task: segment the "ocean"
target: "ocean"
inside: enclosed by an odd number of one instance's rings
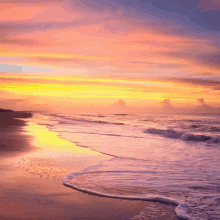
[[[70,173],[63,177],[63,184],[74,189],[87,193],[114,198],[137,200],[142,200],[165,203],[169,203],[176,206],[176,215],[181,218],[197,220],[220,219],[220,115],[169,114],[73,114],[71,115],[53,114],[43,114],[43,119],[38,122],[45,125],[52,131],[59,132],[59,137],[75,143],[79,146],[99,152],[103,154],[110,155],[112,159],[102,162],[94,166],[90,166],[83,170],[74,173]],[[132,219],[136,220],[140,219],[144,219],[144,210]],[[36,118],[40,118],[38,113]]]

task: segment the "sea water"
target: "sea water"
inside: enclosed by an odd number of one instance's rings
[[[63,178],[63,184],[73,188],[87,193],[114,198],[143,200],[170,203],[176,206],[175,210],[178,217],[186,219],[220,219],[220,115],[198,115],[188,114],[184,115],[178,114],[174,115],[150,114],[91,114],[57,115],[47,114],[47,120],[46,124],[50,130],[58,132],[60,137],[75,143],[79,146],[85,147],[104,154],[111,155],[112,159],[108,160],[75,173],[71,173]]]

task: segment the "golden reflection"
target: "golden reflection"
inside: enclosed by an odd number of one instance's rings
[[[25,130],[29,135],[33,136],[33,140],[31,144],[38,148],[37,150],[18,157],[13,160],[6,161],[7,163],[18,168],[15,172],[8,172],[7,175],[6,182],[10,181],[23,178],[29,181],[33,182],[40,181],[44,181],[41,183],[51,183],[62,184],[62,178],[69,173],[70,173],[85,169],[86,167],[98,164],[104,160],[112,158],[111,157],[91,150],[87,148],[80,147],[75,144],[65,140],[58,137],[58,132],[49,131],[45,125],[39,125],[45,123],[47,116],[44,116],[35,114],[32,119],[24,119],[27,123]],[[38,190],[38,188],[34,189],[34,191]],[[48,188],[47,194],[50,190]],[[37,122],[41,124],[37,124]]]
[[[79,154],[100,155],[100,153],[91,150],[87,148],[79,147],[75,144],[71,142],[58,137],[58,132],[52,132],[48,130],[45,126],[36,124],[34,121],[30,121],[29,123],[28,121],[28,126],[26,129],[30,134],[34,136],[34,139],[33,144],[38,147],[40,147],[42,151],[49,151],[66,153]]]

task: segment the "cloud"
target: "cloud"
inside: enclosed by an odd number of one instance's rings
[[[200,8],[204,10],[205,11],[207,11],[220,10],[220,0],[200,0],[199,5],[198,3],[198,8]]]
[[[201,76],[209,76],[213,74],[209,72],[203,72],[205,73],[200,73]],[[195,73],[197,74],[194,74],[194,76],[197,75],[199,75],[199,73]]]
[[[123,109],[127,107],[126,106],[125,102],[121,99],[119,100],[115,103],[113,103],[113,107],[115,108],[119,108]]]
[[[74,8],[75,7],[81,8],[83,10],[91,10],[99,12],[99,13],[109,11],[113,13],[120,11],[122,11],[122,17],[139,18],[146,20],[154,17],[158,17],[156,22],[152,23],[153,26],[168,20],[167,18],[169,17],[169,21],[173,21],[178,26],[184,24],[183,26],[188,26],[187,29],[192,31],[195,33],[196,29],[198,31],[212,30],[219,31],[220,27],[217,20],[220,20],[220,15],[219,11],[204,11],[197,7],[201,5],[200,0],[151,0],[153,1],[145,0],[125,0],[121,1],[111,0],[92,0],[83,0],[75,1],[69,1],[70,5]],[[212,0],[212,4],[214,8],[213,2],[219,0]],[[178,28],[177,32],[181,32],[180,28]],[[202,0],[208,2],[207,4],[209,4],[208,0]],[[173,30],[170,25],[170,30]],[[163,25],[161,27],[163,30]],[[169,31],[168,29],[165,30]]]
[[[6,90],[0,89],[0,95],[10,94],[11,93],[4,91]]]
[[[105,24],[108,21],[113,21],[117,19],[114,15],[106,14],[98,14],[94,15],[92,12],[88,13],[89,12],[84,12],[78,16],[80,17],[75,19],[76,15],[76,14],[75,10],[72,15],[74,17],[68,21],[59,21],[47,20],[42,18],[41,21],[33,21],[27,20],[22,22],[14,21],[1,21],[0,19],[0,37],[3,39],[7,39],[9,35],[10,36],[14,36],[14,34],[19,33],[27,34],[30,33],[37,32],[41,32],[49,30],[56,30],[69,29],[73,30],[74,28],[78,28],[88,26],[101,24]],[[71,12],[69,16],[71,17]],[[92,33],[89,34],[92,35]]]
[[[6,3],[4,4],[8,3],[19,4],[19,5],[21,4],[26,5],[31,4],[38,5],[52,3],[57,2],[61,2],[66,0],[30,0],[32,1],[28,0],[0,0],[0,2],[1,4]]]
[[[25,57],[26,60],[33,61],[39,63],[50,64],[63,66],[65,64],[71,64],[75,66],[77,65],[79,66],[96,67],[101,66],[105,66],[106,64],[105,60],[104,62],[103,60],[102,63],[98,63],[94,60],[90,59],[76,58],[70,58],[48,57]]]
[[[195,86],[199,86],[215,89],[215,88],[219,88],[220,84],[220,79],[214,78],[207,79],[195,78],[165,78],[160,81],[164,81],[163,80],[170,82],[183,84]]]
[[[19,61],[17,62],[24,61],[22,58],[10,56],[0,56],[0,63],[5,62],[14,62]]]
[[[162,107],[163,111],[168,113],[172,111],[173,109],[173,107],[170,102],[170,99],[164,99],[164,100],[159,103],[163,106]]]
[[[165,99],[159,103],[164,107],[162,108],[173,108],[170,102],[170,99]]]
[[[36,31],[44,31],[50,29],[58,29],[70,27],[74,25],[70,22],[63,23],[57,22],[50,22],[44,21],[46,22],[21,22],[23,23],[17,22],[0,22],[0,25],[1,35],[5,36],[8,35],[12,35],[16,33],[28,33]]]
[[[196,56],[196,58],[199,62],[203,64],[207,64],[209,66],[214,66],[220,68],[220,52],[213,52],[215,53],[210,53],[206,54],[208,53],[201,54]]]
[[[0,71],[3,72],[19,73],[22,71],[22,66],[15,65],[5,64],[0,64]]]
[[[80,60],[79,58],[79,60],[71,58],[58,58],[54,57],[56,58],[52,57],[26,57],[27,60],[36,61],[34,62],[43,63],[55,64],[59,64],[63,65],[65,63],[74,63]]]
[[[216,32],[210,32],[213,36],[204,37],[203,32],[194,28],[194,20],[190,21],[192,15],[195,13],[198,19],[197,8],[199,1],[195,0],[166,0],[162,1],[156,0],[152,1],[146,0],[125,0],[121,1],[115,0],[95,0],[55,1],[56,13],[54,9],[50,9],[51,0],[35,0],[31,1],[27,0],[9,0],[0,2],[22,3],[22,7],[27,10],[26,4],[35,4],[42,5],[43,10],[31,19],[20,22],[16,19],[9,21],[0,21],[0,43],[7,48],[5,51],[9,51],[16,56],[24,57],[25,61],[36,61],[36,63],[46,63],[56,65],[63,65],[66,69],[75,68],[86,70],[92,74],[116,73],[120,72],[121,76],[127,71],[127,75],[143,76],[150,77],[155,75],[152,69],[160,76],[165,74],[170,75],[176,74],[176,71],[186,70],[188,75],[190,70],[191,75],[199,69],[200,71],[200,66],[213,67],[220,70],[219,62],[220,52],[212,52],[218,50],[218,47],[211,46]],[[92,57],[92,61],[86,61],[82,59],[69,59],[68,55],[72,53],[91,56],[96,55],[100,57],[110,57],[114,60],[102,61],[96,61]],[[40,54],[41,56],[46,53],[53,53],[56,55],[65,54],[67,58],[45,58],[41,57],[34,59],[35,54]],[[194,32],[188,31],[188,25],[193,26]],[[209,72],[209,69],[201,68],[201,72]],[[67,10],[67,15],[58,16],[62,13]],[[16,54],[21,48],[24,54]],[[46,19],[51,17],[49,15],[53,16],[54,20]],[[188,32],[183,36],[181,36],[182,32]],[[32,58],[27,58],[29,53]],[[107,67],[104,71],[101,67]],[[44,4],[48,4],[48,6],[44,7]],[[191,35],[187,39],[186,35]],[[161,72],[159,69],[165,69]]]
[[[5,39],[5,37],[0,37],[0,44],[2,45],[19,46],[29,47],[33,47],[46,46],[44,45],[48,46],[52,46],[55,45],[55,44],[55,43],[52,44],[51,42],[47,42],[45,43],[42,39],[40,40],[36,40],[22,39],[16,38],[18,39],[13,39],[9,38]],[[56,43],[57,46],[58,45],[65,45],[65,43],[58,42],[60,43]]]
[[[0,30],[4,30],[4,32],[11,31],[23,31],[27,32],[38,31],[43,31],[49,29],[56,29],[80,27],[85,25],[98,24],[103,23],[106,30],[108,29],[112,33],[128,31],[132,28],[128,26],[123,26],[117,22],[112,23],[106,23],[107,21],[114,20],[120,20],[121,22],[127,20],[134,28],[138,26],[144,28],[151,28],[164,33],[164,31],[170,34],[189,34],[196,33],[196,29],[200,33],[201,26],[204,34],[207,30],[203,29],[206,28],[219,31],[220,28],[216,20],[220,20],[220,14],[216,13],[215,15],[210,14],[209,11],[202,11],[198,9],[199,0],[156,0],[152,1],[146,0],[122,0],[124,1],[112,0],[58,0],[54,1],[50,0],[7,0],[2,1],[2,3],[22,4],[24,7],[30,4],[42,6],[46,4],[50,6],[51,2],[70,13],[78,12],[84,16],[71,22],[49,22],[45,20],[44,22],[26,22],[18,23],[20,22],[0,23]],[[107,17],[103,18],[103,15],[108,15]]]
[[[162,52],[159,54],[169,58],[170,57],[176,58],[181,61],[187,61],[192,64],[193,61],[194,65],[194,66],[199,65],[201,66],[210,68],[210,67],[220,70],[220,48],[216,47],[215,50],[217,49],[217,52],[208,52],[208,49],[205,51],[200,51],[200,49],[196,46],[196,42],[195,44],[191,45],[191,50],[187,51],[184,50],[180,51]],[[207,44],[208,43],[204,41],[203,44],[206,44],[208,48],[210,45]],[[210,74],[209,72],[207,75]],[[210,48],[209,48],[210,50],[212,49]]]
[[[218,31],[220,30],[220,26],[219,25],[216,21],[220,19],[220,15],[219,11],[202,11],[198,6],[200,2],[200,0],[162,0],[164,1],[158,0],[154,0],[150,2],[152,2],[152,6],[155,7],[154,13],[155,12],[160,12],[155,9],[159,9],[162,15],[172,17],[172,20],[176,19],[176,22],[180,24],[184,22],[186,26],[187,24],[195,28],[197,31],[202,29],[203,28]]]
[[[44,22],[2,23],[0,25],[0,30],[8,31],[7,30],[14,31],[18,30],[29,31],[43,31],[47,29],[51,29],[72,28],[87,25],[102,23],[106,23],[107,20],[128,20],[134,27],[141,26],[144,28],[153,28],[172,34],[179,34],[181,31],[183,35],[186,31],[190,34],[190,25],[193,33],[201,27],[210,29],[219,30],[220,28],[216,20],[220,19],[220,14],[213,15],[206,11],[202,12],[198,8],[199,0],[156,0],[152,1],[146,0],[125,0],[121,1],[115,0],[74,0],[62,1],[56,0],[55,4],[65,9],[69,14],[77,11],[84,15],[81,19],[77,19],[71,22]],[[50,3],[55,1],[47,0],[49,1],[38,0],[31,1],[25,0],[11,0],[7,1],[3,1],[3,3],[9,2],[14,3],[21,3],[24,7],[29,4],[46,5],[44,4],[50,5]],[[105,28],[110,30],[112,32],[121,32],[116,21],[113,25],[109,24],[105,24]],[[91,16],[95,14],[100,16],[101,15],[108,14],[107,18],[99,20],[98,16]],[[121,29],[129,30],[130,26],[121,26]],[[187,27],[185,29],[179,27]]]
[[[0,108],[7,108],[15,110],[17,110],[17,106],[18,107],[24,103],[28,101],[25,99],[15,99],[11,98],[5,99],[6,98],[1,98],[0,101]]]
[[[0,39],[0,43],[3,45],[4,44],[9,44],[23,46],[31,46],[35,44],[36,46],[36,44],[38,45],[39,43],[37,41],[35,42],[31,40],[27,40],[11,39]]]
[[[164,100],[160,102],[160,103],[162,107],[163,112],[167,113],[171,113],[174,109],[171,103],[170,104],[170,99],[164,99]]]
[[[0,71],[3,72],[20,73],[33,73],[46,72],[50,72],[54,71],[53,69],[41,67],[31,66],[18,65],[4,64],[0,64]]]
[[[141,62],[131,61],[127,63],[141,65],[145,65],[152,68],[163,68],[161,69],[166,68],[178,68],[187,66],[186,64],[172,63],[166,62],[168,63],[152,62]]]
[[[205,103],[205,102],[203,98],[198,98],[197,101],[202,105],[206,104]]]
[[[195,112],[200,113],[218,113],[220,112],[220,108],[213,107],[207,104],[206,103],[204,99],[205,98],[198,98],[197,100],[200,105],[201,106],[198,106],[195,110]]]

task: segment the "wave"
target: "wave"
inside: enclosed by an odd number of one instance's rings
[[[165,129],[167,130],[153,128],[149,128],[145,130],[144,129],[144,133],[154,134],[169,138],[179,139],[184,134],[181,132],[179,132],[172,129]]]
[[[80,119],[73,119],[65,118],[66,120],[70,120],[68,121],[60,121],[59,124],[73,124],[70,122],[83,122],[90,123],[105,124],[113,124],[108,122],[102,121],[95,121]]]
[[[195,124],[193,124],[187,127],[184,128],[187,128],[192,129],[196,131],[207,132],[220,132],[220,127],[215,126],[203,125]]]
[[[216,143],[220,143],[220,137],[215,136],[197,135],[190,133],[186,133],[178,131],[176,131],[172,129],[162,129],[151,128],[144,130],[144,133],[159,135],[166,138],[180,139],[184,141],[194,141],[199,142]]]
[[[107,117],[105,115],[99,114],[95,115],[97,114],[77,114],[84,117]]]
[[[80,119],[67,119],[69,120],[77,122],[93,123],[98,124],[105,124],[120,125],[124,125],[124,123],[115,122],[114,124],[114,122],[100,121],[96,121],[95,119],[95,121]],[[71,123],[60,121],[62,122],[58,122],[60,123],[71,124]]]
[[[220,127],[218,127],[212,126],[211,128],[210,126],[210,131],[213,132],[220,132]]]
[[[193,128],[197,128],[201,127],[201,125],[193,124],[188,127]]]
[[[70,183],[72,182],[69,182],[74,179],[74,177],[82,174],[80,172],[78,175],[77,171],[76,173],[71,173],[64,177],[63,180],[63,185],[64,185],[73,189],[92,195],[103,197],[118,199],[131,200],[140,200],[145,201],[158,202],[163,203],[170,204],[177,207],[176,208],[175,211],[178,217],[182,219],[189,220],[190,220],[194,219],[187,214],[187,210],[189,206],[187,203],[181,201],[170,197],[166,197],[158,195],[153,195],[133,196],[128,196],[116,195],[112,194],[102,193],[88,189],[84,188],[78,187]]]
[[[120,122],[113,122],[98,120],[90,120],[75,118],[70,118],[63,116],[57,116],[53,115],[53,117],[57,117],[61,119],[63,119],[66,121],[59,121],[59,124],[72,124],[72,122],[81,122],[88,123],[103,124],[121,125],[124,125],[124,123]],[[97,116],[100,117],[106,117],[104,116]]]
[[[189,133],[186,133],[182,134],[180,139],[186,141],[195,141],[200,142],[215,143],[220,143],[220,139],[219,137],[215,137],[203,135],[196,135]]]
[[[127,135],[129,136],[124,135],[107,133],[103,133],[91,132],[75,131],[69,131],[61,130],[59,131],[60,133],[63,132],[67,133],[80,134],[78,133],[85,134],[100,135],[104,136],[108,136],[123,137],[133,138],[137,138],[139,139],[144,137],[138,136],[131,136]]]
[[[97,115],[93,114],[89,114],[83,113],[85,114],[77,114],[84,117],[95,117]]]

